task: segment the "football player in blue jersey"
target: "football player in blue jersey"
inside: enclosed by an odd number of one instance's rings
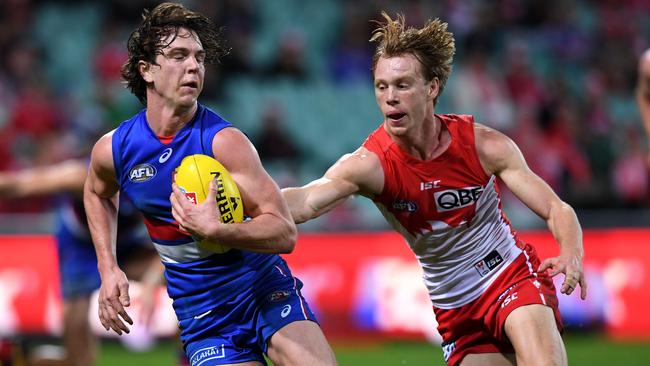
[[[221,43],[218,32],[209,19],[178,4],[164,3],[144,13],[142,22],[128,40],[129,58],[121,72],[129,88],[146,108],[97,141],[93,149],[89,173],[86,181],[84,201],[96,251],[102,280],[99,298],[99,317],[104,327],[119,334],[127,332],[132,321],[127,311],[130,301],[126,277],[115,261],[115,234],[119,194],[125,194],[143,214],[151,238],[163,261],[168,289],[181,330],[181,340],[192,365],[264,365],[266,356],[276,365],[336,365],[333,352],[301,293],[302,283],[292,275],[286,263],[277,253],[291,253],[296,243],[296,228],[278,187],[264,169],[254,148],[245,135],[211,110],[197,102],[203,87],[206,64],[214,62],[227,52]],[[192,154],[205,154],[216,158],[228,169],[239,188],[247,219],[243,223],[222,224],[216,209],[212,221],[204,222],[209,231],[183,225],[195,206],[174,217],[171,206],[190,204],[172,197],[173,172],[184,157]],[[215,253],[199,244],[204,238],[232,248],[224,253]],[[214,185],[208,199],[215,197]]]
[[[57,195],[57,214],[55,234],[59,264],[59,270],[63,302],[63,345],[65,351],[61,359],[55,360],[50,357],[46,360],[34,355],[30,359],[30,365],[49,365],[86,366],[93,365],[97,358],[98,340],[91,328],[88,318],[91,294],[100,287],[100,278],[97,268],[97,261],[87,225],[82,199],[84,182],[87,174],[88,159],[72,159],[42,167],[35,167],[12,172],[0,172],[0,198],[20,198]],[[118,219],[122,223],[117,240],[120,244],[119,259],[125,267],[129,278],[144,279],[143,290],[152,299],[156,288],[163,282],[161,263],[144,231],[140,216],[130,204],[122,204]],[[143,310],[143,317],[148,318],[153,310],[153,304],[149,301],[150,306]]]

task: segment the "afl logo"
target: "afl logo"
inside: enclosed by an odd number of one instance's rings
[[[132,182],[136,183],[140,183],[148,181],[154,177],[157,172],[155,167],[150,164],[140,164],[131,169],[129,174],[129,178]]]

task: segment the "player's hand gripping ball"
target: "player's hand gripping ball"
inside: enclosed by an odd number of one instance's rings
[[[226,223],[234,223],[243,221],[243,206],[238,188],[235,182],[225,167],[215,159],[209,156],[201,154],[195,154],[184,158],[174,172],[174,180],[189,201],[195,204],[199,204],[205,200],[208,194],[211,180],[215,179],[217,184],[216,204],[221,217],[221,222]],[[226,246],[206,240],[201,240],[200,245],[209,250],[218,253],[223,253],[231,249]]]

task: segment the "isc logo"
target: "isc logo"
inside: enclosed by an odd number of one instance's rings
[[[484,189],[481,185],[474,187],[468,187],[457,189],[452,189],[436,192],[433,194],[435,199],[438,212],[443,212],[468,206],[477,201]]]
[[[136,183],[140,183],[145,182],[153,178],[156,174],[156,169],[154,166],[144,163],[146,164],[140,164],[131,169],[129,173],[129,178],[132,182]]]

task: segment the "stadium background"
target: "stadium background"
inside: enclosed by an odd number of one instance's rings
[[[456,38],[457,53],[452,74],[436,112],[474,114],[477,120],[505,132],[519,144],[532,168],[575,208],[586,231],[587,268],[593,290],[587,303],[563,301],[563,310],[570,326],[568,337],[581,345],[598,361],[608,363],[596,350],[620,355],[623,348],[635,344],[647,349],[650,330],[642,305],[648,302],[650,232],[637,229],[648,228],[650,195],[646,142],[634,98],[637,58],[650,44],[650,2],[639,0],[617,1],[376,1],[223,0],[183,2],[224,26],[224,36],[233,51],[208,73],[202,100],[247,133],[256,145],[264,163],[280,186],[301,184],[319,176],[337,157],[356,148],[381,121],[374,99],[369,67],[373,48],[367,41],[380,10],[404,13],[408,22],[417,26],[433,16],[445,19]],[[4,0],[0,2],[0,170],[13,170],[52,163],[66,158],[86,155],[94,140],[142,107],[120,82],[118,69],[126,57],[125,42],[143,7],[153,7],[159,2],[134,0],[92,1]],[[342,279],[347,283],[383,283],[377,279],[393,277],[386,287],[358,286],[366,292],[349,289],[314,301],[336,314],[354,329],[332,330],[341,349],[372,339],[420,342],[436,337],[412,325],[428,324],[420,318],[401,318],[390,309],[416,309],[423,287],[403,242],[390,238],[385,250],[377,249],[375,236],[389,229],[368,200],[351,200],[323,217],[300,227],[303,237],[295,257],[307,287],[331,285],[325,262],[339,267],[339,275],[353,271],[355,277]],[[54,262],[49,236],[56,197],[49,199],[0,200],[0,295],[2,308],[15,314],[16,322],[0,321],[0,335],[30,337],[57,334],[56,300],[41,295],[56,285],[51,273],[40,270]],[[535,236],[545,224],[525,209],[506,190],[503,204],[514,225],[553,251],[549,236]],[[623,332],[610,314],[628,308],[627,321],[637,327]],[[21,323],[25,308],[49,313],[31,326]],[[29,278],[21,289],[31,289],[38,302],[24,294],[11,296],[17,278]],[[313,243],[309,237],[325,232],[343,235],[339,246],[329,237]],[[442,358],[436,346],[423,346],[431,365]],[[324,250],[335,257],[329,263],[319,256]],[[385,329],[386,318],[394,319],[397,328]],[[39,253],[40,262],[24,253]],[[355,332],[369,337],[344,337]]]

